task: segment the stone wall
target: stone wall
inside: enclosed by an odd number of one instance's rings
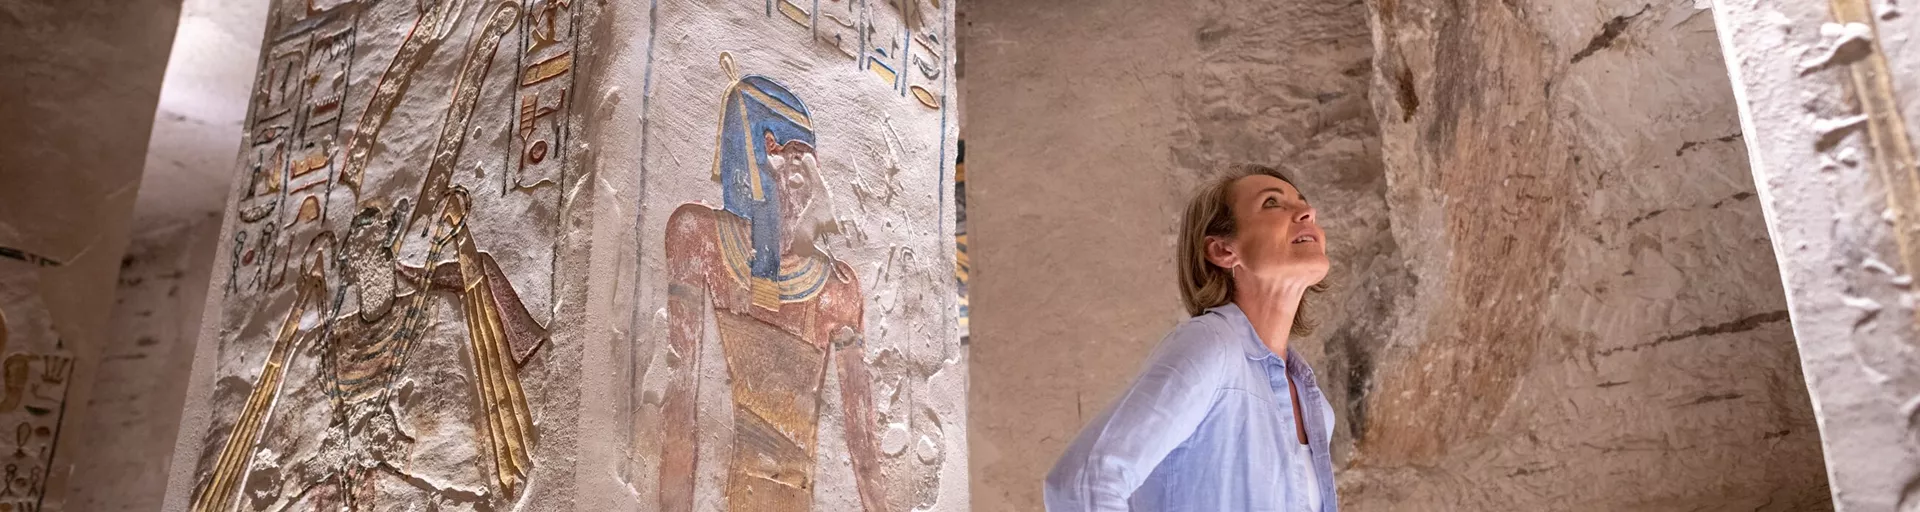
[[[954,330],[952,161],[954,157],[951,2],[818,2],[775,0],[769,3],[661,1],[648,24],[643,88],[638,129],[624,136],[640,145],[617,157],[639,174],[637,252],[627,414],[631,418],[623,480],[647,510],[967,510],[964,350]]]
[[[1915,317],[1912,276],[1920,264],[1915,162],[1911,126],[1920,121],[1914,98],[1920,93],[1920,49],[1913,40],[1917,18],[1894,3],[1851,0],[1802,4],[1734,0],[1715,3],[1720,33],[1754,164],[1752,172],[1773,238],[1812,401],[1820,416],[1821,436],[1835,508],[1852,511],[1911,510],[1920,500],[1920,440],[1915,437],[1915,396],[1920,394],[1920,355],[1914,351]]]
[[[168,495],[168,510],[299,509],[423,502],[449,510],[890,510],[966,510],[965,353],[954,333],[952,273],[952,5],[932,2],[728,2],[440,2],[274,2],[229,204]]]
[[[0,508],[15,510],[87,510],[83,496],[77,503],[73,492],[99,483],[75,463],[97,439],[73,433],[91,410],[93,379],[105,366],[100,356],[111,343],[110,315],[114,307],[114,283],[128,239],[128,222],[141,176],[141,166],[179,10],[179,1],[58,1],[0,0],[0,115],[8,120],[0,135],[0,215],[0,425],[8,447],[0,457]]]
[[[176,438],[208,287],[221,220],[213,213],[199,221],[142,233],[130,245],[121,263],[111,323],[112,336],[104,347],[88,408],[72,417],[69,432],[87,441],[76,449],[73,473],[88,477],[72,481],[70,505],[77,511],[151,511],[162,503],[174,450],[166,440]]]
[[[1042,475],[1085,420],[1110,403],[1151,347],[1181,317],[1169,255],[1188,188],[1219,163],[1245,160],[1292,165],[1324,218],[1334,262],[1333,291],[1319,301],[1322,331],[1297,344],[1319,371],[1338,412],[1336,450],[1343,505],[1355,510],[1678,509],[1712,505],[1792,511],[1827,506],[1817,433],[1741,140],[1733,99],[1714,41],[1712,13],[1693,4],[1380,1],[1341,5],[1305,3],[1094,3],[1065,8],[990,1],[968,3],[970,208],[975,502],[992,509],[1036,509]]]
[[[158,509],[163,501],[174,445],[163,441],[177,437],[185,393],[199,334],[234,155],[238,152],[267,5],[249,0],[184,0],[159,97],[138,195],[134,203],[127,253],[116,270],[120,276],[111,319],[111,336],[102,348],[101,371],[93,373],[94,397],[86,411],[73,417],[68,434],[88,441],[78,445],[72,460],[75,473],[90,476],[71,485],[74,508],[97,511],[145,511]]]
[[[1331,290],[1314,298],[1320,335],[1292,342],[1318,369],[1330,398],[1342,412],[1335,438],[1336,461],[1345,462],[1352,449],[1350,416],[1373,373],[1372,355],[1386,344],[1391,323],[1384,321],[1409,282],[1390,229],[1378,132],[1368,100],[1371,52],[1365,11],[1354,5],[1314,2],[1095,2],[1068,7],[1004,1],[968,1],[968,74],[964,82],[968,111],[970,296],[973,355],[972,400],[975,500],[984,510],[1034,510],[1040,506],[1041,479],[1069,440],[1122,390],[1148,351],[1183,315],[1172,263],[1178,225],[1189,191],[1230,162],[1283,164],[1320,211],[1334,262]]]
[[[1393,317],[1396,326],[1371,389],[1355,461],[1340,482],[1350,504],[1365,509],[1616,508],[1678,509],[1707,505],[1794,511],[1828,506],[1817,437],[1752,181],[1749,177],[1733,100],[1714,41],[1712,13],[1703,6],[1612,2],[1575,6],[1552,2],[1428,2],[1369,2],[1375,40],[1374,104],[1381,126],[1395,236],[1418,280]]]
[[[576,64],[592,55],[580,25],[593,7],[562,1],[274,2],[268,10],[265,37],[213,268],[207,309],[166,506],[176,510],[320,509],[383,503],[433,503],[445,508],[509,508],[520,502],[551,510],[570,503],[578,405],[577,367],[587,325],[572,321],[591,281],[580,277],[593,245],[579,226],[594,200],[583,188]]]

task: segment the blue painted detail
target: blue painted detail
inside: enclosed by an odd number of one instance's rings
[[[747,75],[736,82],[726,95],[716,162],[723,189],[724,209],[748,221],[751,226],[752,252],[750,269],[752,277],[774,279],[778,277],[780,262],[781,213],[778,198],[777,178],[770,167],[765,136],[770,133],[777,145],[800,140],[811,147],[816,141],[805,105],[783,85],[760,75]]]

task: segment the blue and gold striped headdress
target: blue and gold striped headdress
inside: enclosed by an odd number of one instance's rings
[[[776,146],[798,141],[814,146],[815,136],[806,106],[783,85],[760,75],[748,75],[737,79],[727,92],[718,136],[714,175],[722,185],[725,210],[746,220],[750,226],[751,255],[748,267],[756,304],[776,307],[784,298],[769,285],[782,280],[780,246],[782,223],[776,174],[769,164],[766,134],[771,134]],[[730,56],[723,54],[722,61],[730,76],[734,76]],[[765,301],[761,295],[771,295]]]

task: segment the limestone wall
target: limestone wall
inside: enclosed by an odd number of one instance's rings
[[[993,509],[1037,509],[1042,475],[1085,420],[1109,404],[1153,344],[1181,317],[1169,254],[1187,189],[1213,165],[1244,160],[1293,165],[1326,224],[1335,268],[1318,335],[1299,341],[1337,409],[1336,457],[1343,505],[1352,510],[1683,509],[1703,506],[1799,510],[1826,506],[1816,425],[1808,402],[1734,107],[1706,3],[1398,2],[1081,3],[1068,7],[982,1],[967,4],[969,198],[976,502]]]
[[[965,359],[952,316],[952,5],[932,2],[490,2],[441,0],[424,2],[274,2],[229,204],[167,502],[169,510],[311,509],[427,503],[448,510],[966,510]]]
[[[1365,12],[1354,6],[1312,2],[1096,2],[1067,7],[1024,2],[968,1],[968,75],[964,80],[968,104],[969,212],[973,365],[972,401],[975,501],[985,510],[1037,510],[1043,475],[1086,420],[1099,413],[1134,375],[1140,360],[1183,315],[1172,263],[1179,218],[1190,190],[1226,164],[1245,161],[1285,164],[1320,211],[1330,241],[1335,288],[1313,299],[1321,334],[1293,343],[1318,369],[1330,398],[1341,411],[1363,402],[1348,391],[1373,376],[1371,356],[1385,343],[1391,323],[1381,321],[1408,282],[1390,232],[1378,132],[1368,100],[1371,53]],[[1344,411],[1335,437],[1336,461],[1348,460],[1353,430]]]
[[[0,454],[0,508],[11,510],[85,510],[87,502],[72,493],[95,483],[94,475],[76,471],[76,454],[96,440],[73,433],[93,402],[92,379],[104,368],[100,356],[110,342],[115,280],[127,242],[128,223],[179,8],[179,0],[133,1],[54,1],[0,0],[0,110],[8,120],[0,133],[0,225],[0,433],[6,447]]]
[[[121,264],[111,320],[111,336],[102,349],[88,408],[71,416],[68,433],[86,441],[75,448],[73,473],[87,476],[71,481],[71,509],[94,511],[148,511],[157,509],[163,501],[173,453],[171,440],[177,436],[204,305],[220,224],[218,217],[206,216],[199,222],[143,233],[131,242]]]
[[[89,476],[71,482],[72,508],[93,511],[146,511],[159,509],[165,493],[176,438],[204,309],[234,155],[238,151],[265,20],[266,3],[247,0],[188,0],[181,2],[179,22],[159,96],[137,198],[134,202],[128,248],[116,271],[119,276],[111,319],[111,337],[101,346],[100,371],[94,373],[92,406],[72,416],[66,434],[85,440],[73,452],[74,473]]]
[[[639,144],[618,156],[627,172],[639,172],[637,256],[626,383],[619,386],[630,423],[621,478],[645,510],[967,510],[965,352],[954,330],[952,161],[955,157],[952,2],[822,2],[775,0],[767,3],[662,1],[651,7],[641,97],[622,100],[623,107],[638,106],[641,124],[620,135]]]
[[[1799,511],[1827,507],[1816,433],[1762,219],[1740,142],[1743,138],[1715,42],[1711,11],[1694,4],[1400,1],[1368,3],[1375,44],[1374,105],[1381,123],[1394,233],[1417,281],[1393,318],[1396,327],[1369,395],[1356,461],[1340,482],[1352,505],[1369,509],[1486,508],[1682,509],[1703,506]]]
[[[593,207],[591,187],[581,187],[577,63],[590,55],[579,25],[591,7],[563,1],[273,2],[226,212],[167,505],[176,510],[322,509],[383,503],[434,503],[446,508],[511,508],[521,502],[552,510],[570,503],[578,362],[586,325],[571,321],[589,282],[580,270],[594,244],[571,222]]]
[[[1767,218],[1814,407],[1819,414],[1823,446],[1836,509],[1851,511],[1911,510],[1920,500],[1920,440],[1914,435],[1915,396],[1920,393],[1920,356],[1914,351],[1915,315],[1911,277],[1920,263],[1916,250],[1916,183],[1912,128],[1920,119],[1915,99],[1920,92],[1920,47],[1915,47],[1916,17],[1893,2],[1849,0],[1800,4],[1735,0],[1715,3],[1723,46],[1753,160],[1752,172]]]

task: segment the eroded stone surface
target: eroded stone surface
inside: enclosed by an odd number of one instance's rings
[[[142,233],[130,246],[121,266],[112,319],[113,335],[104,350],[88,408],[73,416],[70,434],[88,440],[76,450],[74,472],[89,477],[72,481],[72,506],[78,510],[123,511],[154,510],[161,506],[173,453],[172,440],[177,434],[208,286],[221,219],[210,214],[193,223],[167,230]]]
[[[1920,121],[1914,99],[1920,96],[1920,50],[1913,41],[1916,19],[1894,2],[1842,1],[1799,4],[1733,0],[1716,3],[1719,31],[1753,158],[1752,176],[1766,211],[1813,402],[1818,413],[1833,502],[1841,511],[1911,510],[1920,500],[1920,442],[1915,435],[1913,396],[1920,395],[1920,357],[1916,357],[1912,277],[1920,258],[1915,258],[1914,173],[1911,126]]]
[[[1230,162],[1283,164],[1320,210],[1336,264],[1330,290],[1313,298],[1320,334],[1293,343],[1315,366],[1342,419],[1335,437],[1336,459],[1346,460],[1355,430],[1345,422],[1365,412],[1362,390],[1375,373],[1373,356],[1388,342],[1394,301],[1409,282],[1388,226],[1387,187],[1367,87],[1372,55],[1364,11],[1356,6],[1309,2],[1172,2],[1088,4],[1069,9],[1016,2],[968,2],[968,65],[969,221],[974,372],[971,381],[975,500],[984,510],[1025,510],[1039,507],[1041,479],[1068,441],[1121,390],[1155,342],[1182,316],[1171,253],[1188,192]]]
[[[1730,94],[1713,43],[1711,13],[1687,4],[1655,6],[1624,1],[1579,7],[1545,2],[1369,2],[1379,68],[1373,88],[1383,135],[1395,234],[1418,280],[1399,315],[1354,463],[1340,481],[1348,504],[1363,509],[1604,508],[1733,506],[1789,511],[1826,506],[1813,418],[1803,388],[1760,212],[1749,180]]]
[[[1009,510],[1037,507],[1041,477],[1084,421],[1109,403],[1156,340],[1181,317],[1168,253],[1186,190],[1213,164],[1244,159],[1293,165],[1326,221],[1336,266],[1332,300],[1322,301],[1323,331],[1300,342],[1337,407],[1343,505],[1355,510],[1606,509],[1720,507],[1796,510],[1825,507],[1826,491],[1815,430],[1734,109],[1714,38],[1712,14],[1689,3],[1564,5],[1542,2],[1427,2],[1400,0],[1348,5],[1131,3],[1043,9],[1005,2],[969,3],[970,219],[976,503]]]

